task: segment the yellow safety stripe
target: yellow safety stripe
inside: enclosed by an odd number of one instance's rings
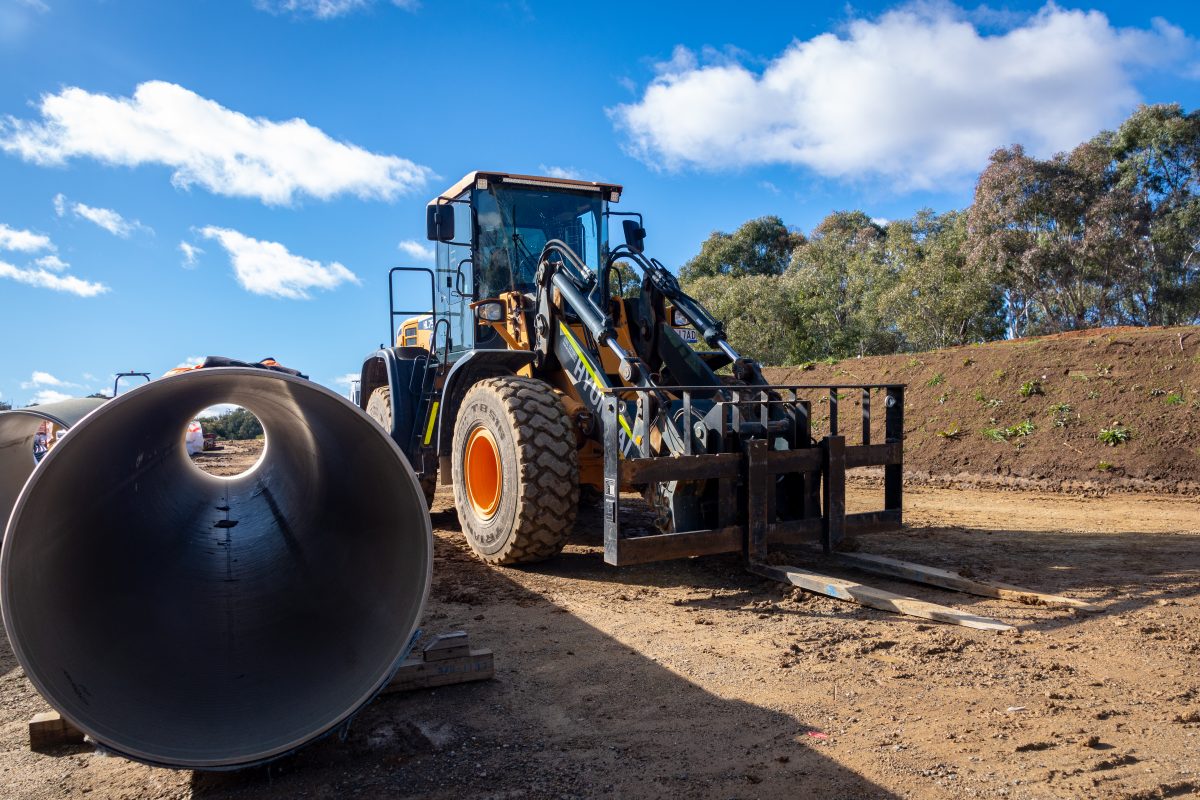
[[[439,405],[439,401],[433,401],[424,438],[424,445],[429,445],[431,440],[437,415]]]
[[[601,380],[592,368],[589,360],[567,326],[560,320],[560,330],[570,344],[593,381],[600,389],[608,389],[607,384]],[[618,421],[629,437],[633,439],[634,435],[622,412],[618,411]]]

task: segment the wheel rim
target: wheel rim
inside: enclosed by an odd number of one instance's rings
[[[465,486],[468,499],[475,514],[480,517],[486,519],[494,515],[499,505],[502,492],[502,475],[499,451],[493,435],[486,428],[477,427],[470,433],[465,447],[464,470]]]

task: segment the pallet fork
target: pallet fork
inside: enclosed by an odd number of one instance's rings
[[[798,421],[796,441],[790,449],[772,449],[768,438],[746,440],[741,452],[693,454],[690,432],[685,432],[685,454],[680,456],[620,458],[617,410],[632,397],[640,408],[648,403],[649,391],[625,388],[609,390],[605,404],[605,472],[604,555],[607,564],[624,565],[690,556],[743,552],[749,572],[837,599],[930,620],[984,630],[1007,631],[1015,628],[1001,621],[795,566],[781,565],[770,545],[820,544],[825,556],[840,565],[888,577],[981,596],[1030,604],[1063,606],[1090,613],[1102,609],[1080,600],[1001,583],[986,583],[940,568],[842,549],[858,534],[901,528],[903,521],[903,384],[841,385],[744,386],[720,390],[734,426],[754,408],[765,424],[770,412],[782,407]],[[619,527],[620,486],[682,480],[718,482],[718,527],[714,529],[624,537]],[[845,501],[846,469],[876,466],[884,470],[884,507],[881,511],[847,514]],[[804,474],[804,513],[801,519],[777,520],[779,475]],[[862,416],[861,444],[849,445],[839,431],[838,404],[857,392]],[[811,402],[803,396],[827,392],[829,434],[814,443],[810,438]],[[884,395],[884,443],[872,444],[872,393]],[[681,393],[684,409],[690,409],[692,391],[712,392],[712,387],[670,387],[671,393]],[[639,412],[634,438],[649,433],[644,428],[648,414]]]

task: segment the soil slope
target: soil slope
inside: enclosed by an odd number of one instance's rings
[[[767,368],[767,379],[778,384],[905,383],[905,460],[909,480],[1074,490],[1145,489],[1200,493],[1200,327],[1114,328],[953,348],[926,353],[862,358],[795,368]],[[858,443],[857,393],[847,393],[840,404],[841,429],[851,444]],[[817,397],[812,410],[818,436],[828,421],[828,399]],[[1113,446],[1099,439],[1104,429],[1128,432],[1129,439]]]

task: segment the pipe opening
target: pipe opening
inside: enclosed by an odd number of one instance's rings
[[[228,479],[240,477],[257,470],[266,456],[267,435],[265,426],[254,412],[241,405],[225,403],[203,409],[186,427],[184,433],[185,448],[192,465],[211,476]]]

